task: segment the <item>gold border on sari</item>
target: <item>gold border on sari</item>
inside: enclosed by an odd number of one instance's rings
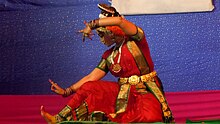
[[[150,80],[144,83],[146,84],[146,85],[151,91],[161,104],[162,105],[162,109],[164,117],[173,118],[172,115],[172,113],[168,105],[164,95],[163,94],[159,88],[154,81],[155,80]]]
[[[78,121],[87,121],[88,119],[89,114],[88,111],[88,106],[86,102],[85,102],[82,104],[77,108],[75,110],[76,117]]]
[[[57,115],[58,115],[57,118],[60,122],[61,120],[63,121],[64,120],[70,121],[73,120],[73,117],[72,117],[72,108],[70,106],[66,105]],[[62,117],[60,118],[60,117]],[[59,117],[58,117],[59,116]],[[59,119],[58,118],[59,118]],[[61,118],[62,118],[62,119]]]
[[[141,51],[138,47],[134,41],[128,41],[127,44],[127,46],[130,52],[133,56],[137,65],[137,66],[139,69],[141,74],[146,74],[150,72],[150,71],[147,61],[146,61],[144,56]]]
[[[117,114],[125,112],[127,107],[129,96],[130,90],[130,84],[124,84],[120,86],[120,88],[117,99],[116,104],[116,112],[109,115],[113,117],[111,118],[115,118],[117,115]]]

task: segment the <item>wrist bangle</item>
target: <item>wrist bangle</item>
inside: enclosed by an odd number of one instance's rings
[[[97,19],[90,21],[88,24],[88,26],[91,28],[89,29],[93,29],[91,30],[95,29],[99,27],[99,19]]]
[[[74,91],[70,88],[66,88],[63,95],[61,96],[66,97],[72,95]]]

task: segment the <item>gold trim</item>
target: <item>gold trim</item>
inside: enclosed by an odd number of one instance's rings
[[[89,119],[89,121],[110,121],[104,112],[100,111],[94,111],[90,114]]]
[[[116,112],[109,115],[113,117],[111,118],[114,118],[118,115],[116,114],[122,113],[126,110],[128,101],[128,99],[130,91],[130,84],[123,84],[122,86],[121,84],[120,90],[118,94],[117,100],[116,103]]]
[[[132,76],[128,78],[128,83],[131,85],[135,85],[139,83],[140,81],[140,80],[139,76],[135,75],[132,75]]]
[[[86,102],[84,102],[84,103],[79,106],[79,107],[75,109],[76,117],[78,121],[88,121],[88,114],[89,116],[88,111],[88,106]]]
[[[72,120],[73,120],[72,113],[72,108],[70,106],[66,105],[58,114],[58,116],[59,116],[65,120],[69,121]]]
[[[127,78],[119,78],[119,85],[126,84],[124,83],[129,83],[131,85],[136,85],[140,82],[146,82],[153,79],[153,77],[157,76],[157,75],[156,71],[154,71],[152,72],[141,76],[133,75]]]
[[[141,74],[146,74],[150,72],[150,71],[147,61],[146,62],[145,58],[139,48],[134,41],[128,41],[127,44],[127,46],[130,52],[133,56],[136,62],[137,66],[139,69]]]
[[[163,94],[154,81],[148,80],[150,81],[145,82],[146,85],[152,92],[161,104],[162,105],[162,109],[164,117],[173,118],[172,115],[172,113],[168,105],[164,95]]]
[[[127,108],[128,98],[130,91],[131,84],[132,85],[136,85],[136,87],[137,91],[143,94],[146,94],[147,93],[146,88],[144,85],[142,80],[148,80],[146,81],[153,80],[153,77],[155,77],[157,73],[155,72],[157,71],[154,71],[150,73],[145,75],[141,76],[134,75],[128,78],[119,78],[119,82],[118,82],[120,86],[120,88],[117,99],[116,104],[116,112],[109,115],[112,116],[114,118],[120,113],[125,112],[126,108]],[[138,84],[141,82],[143,84],[137,85]],[[146,89],[143,89],[144,88]]]

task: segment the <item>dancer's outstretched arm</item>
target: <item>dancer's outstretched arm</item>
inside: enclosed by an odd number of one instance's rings
[[[104,72],[104,71],[97,68],[95,68],[91,73],[84,77],[80,80],[71,86],[71,88],[73,91],[77,91],[80,87],[82,85],[86,82],[91,81],[97,81],[103,78],[106,74],[106,72]]]
[[[80,80],[72,85],[68,88],[66,90],[62,88],[57,84],[58,83],[53,82],[50,78],[49,81],[51,84],[51,90],[56,93],[65,97],[70,95],[76,91],[80,88],[80,86],[89,81],[96,81],[102,79],[106,74],[107,73],[97,68],[95,68],[92,72],[85,76]]]
[[[91,39],[92,34],[93,36],[92,30],[93,30],[99,27],[108,26],[117,26],[122,29],[125,34],[129,36],[132,36],[136,34],[137,32],[137,26],[133,23],[129,21],[122,17],[105,17],[107,18],[102,18],[93,20],[87,23],[85,23],[86,27],[78,32],[84,33],[83,34],[83,41],[84,41],[86,36],[87,38]]]

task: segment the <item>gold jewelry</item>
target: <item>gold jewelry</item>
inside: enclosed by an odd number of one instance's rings
[[[70,87],[68,88],[66,88],[63,95],[61,96],[66,97],[72,95],[74,92]]]
[[[120,46],[119,49],[119,56],[116,64],[115,64],[113,59],[114,51],[116,50],[117,46],[116,44],[111,54],[111,62],[113,66],[112,71],[116,73],[120,72],[122,68],[119,63],[120,63],[121,55],[121,50],[123,45],[125,41],[125,38],[124,40]]]
[[[120,72],[120,71],[122,68],[119,63],[115,63],[117,64],[114,64],[112,70],[116,73]]]
[[[91,28],[89,29],[93,29],[91,30],[95,29],[99,27],[99,19],[97,19],[90,21],[88,24],[88,26]]]

